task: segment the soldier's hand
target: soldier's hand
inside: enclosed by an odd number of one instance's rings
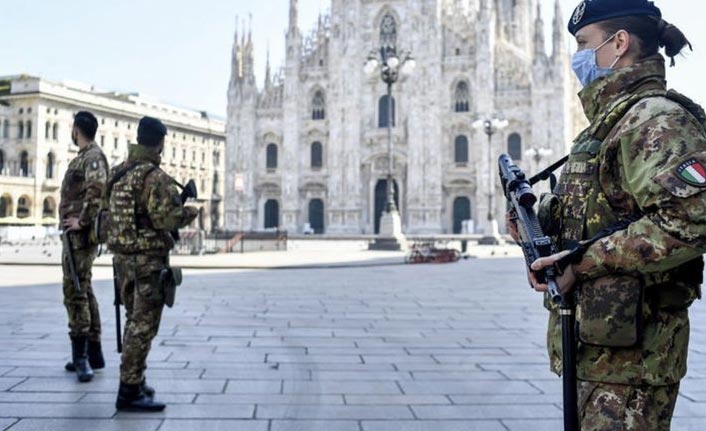
[[[569,265],[565,270],[563,274],[559,276],[555,280],[561,294],[569,292],[577,280],[573,269],[573,265]],[[554,265],[559,260],[571,252],[567,250],[547,257],[539,258],[532,263],[531,268],[535,272]],[[537,292],[546,292],[549,286],[545,283],[539,283],[534,275],[530,270],[529,275],[529,279],[532,286]]]
[[[73,231],[77,231],[81,229],[81,227],[79,223],[79,218],[74,216],[71,216],[66,218],[62,221],[64,230],[66,232]]]

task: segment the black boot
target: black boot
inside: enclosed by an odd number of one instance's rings
[[[90,366],[95,370],[105,368],[105,362],[102,350],[102,346],[100,341],[92,341],[88,340],[88,358]]]
[[[92,380],[94,374],[88,362],[87,351],[87,337],[72,337],[72,362],[79,382],[88,382]]]
[[[165,404],[155,401],[143,392],[141,384],[129,385],[121,382],[116,402],[116,409],[120,411],[133,412],[161,412],[166,406]]]
[[[155,389],[147,384],[145,379],[144,377],[140,385],[142,390],[144,394],[150,398],[154,398],[155,393]]]
[[[103,356],[101,342],[99,341],[92,341],[88,340],[88,358],[89,364],[93,370],[102,369],[105,367],[105,361]],[[68,361],[65,365],[65,370],[69,372],[75,372],[75,368],[72,361]]]

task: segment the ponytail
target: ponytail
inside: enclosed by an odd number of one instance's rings
[[[675,26],[662,19],[658,22],[658,41],[659,47],[664,48],[667,56],[671,58],[671,66],[675,66],[675,61],[674,57],[681,53],[682,50],[687,46],[693,51],[692,45],[691,44],[681,30]]]

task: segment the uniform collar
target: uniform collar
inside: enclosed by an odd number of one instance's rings
[[[596,80],[584,88],[578,95],[581,101],[587,119],[592,123],[605,108],[609,106],[621,95],[638,93],[646,89],[661,88],[666,88],[664,58],[658,54],[646,58],[630,66],[618,69],[612,73]]]
[[[144,146],[136,144],[130,144],[128,148],[128,161],[147,161],[159,166],[161,162],[161,156],[150,149]]]
[[[83,148],[81,149],[79,149],[78,154],[82,154],[93,148],[97,146],[96,142],[95,141],[91,141],[90,143]]]

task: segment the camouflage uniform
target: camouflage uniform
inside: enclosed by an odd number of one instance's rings
[[[93,142],[86,147],[80,150],[77,156],[70,163],[61,186],[60,219],[62,220],[70,216],[78,217],[81,230],[68,233],[72,241],[76,271],[82,290],[80,294],[75,292],[69,268],[67,255],[65,250],[62,254],[63,283],[64,303],[67,310],[71,337],[87,337],[92,341],[100,341],[101,333],[101,325],[98,305],[91,286],[92,266],[96,255],[97,247],[91,231],[93,221],[100,206],[108,168],[106,159],[97,143]]]
[[[126,309],[126,321],[121,366],[121,383],[135,385],[143,382],[147,356],[153,339],[157,335],[164,303],[164,296],[159,278],[160,271],[169,266],[168,254],[175,243],[169,232],[189,224],[198,215],[195,208],[183,206],[173,179],[159,168],[160,157],[150,149],[139,145],[131,145],[127,161],[111,170],[111,179],[118,172],[129,167],[127,173],[115,183],[109,197],[110,218],[108,247],[115,254],[114,260],[122,301]]]
[[[634,220],[628,227],[598,241],[590,247],[581,262],[575,266],[577,305],[577,374],[579,381],[579,406],[583,430],[668,430],[680,380],[685,375],[689,333],[688,307],[699,296],[703,263],[701,256],[706,250],[706,183],[690,182],[682,176],[683,166],[690,164],[706,165],[706,139],[702,125],[684,106],[666,97],[664,61],[659,54],[629,67],[619,69],[587,86],[579,95],[591,125],[575,141],[555,192],[562,204],[558,243],[561,249],[568,249],[624,219]],[[560,320],[555,308],[550,306],[549,349],[553,371],[561,370]]]

